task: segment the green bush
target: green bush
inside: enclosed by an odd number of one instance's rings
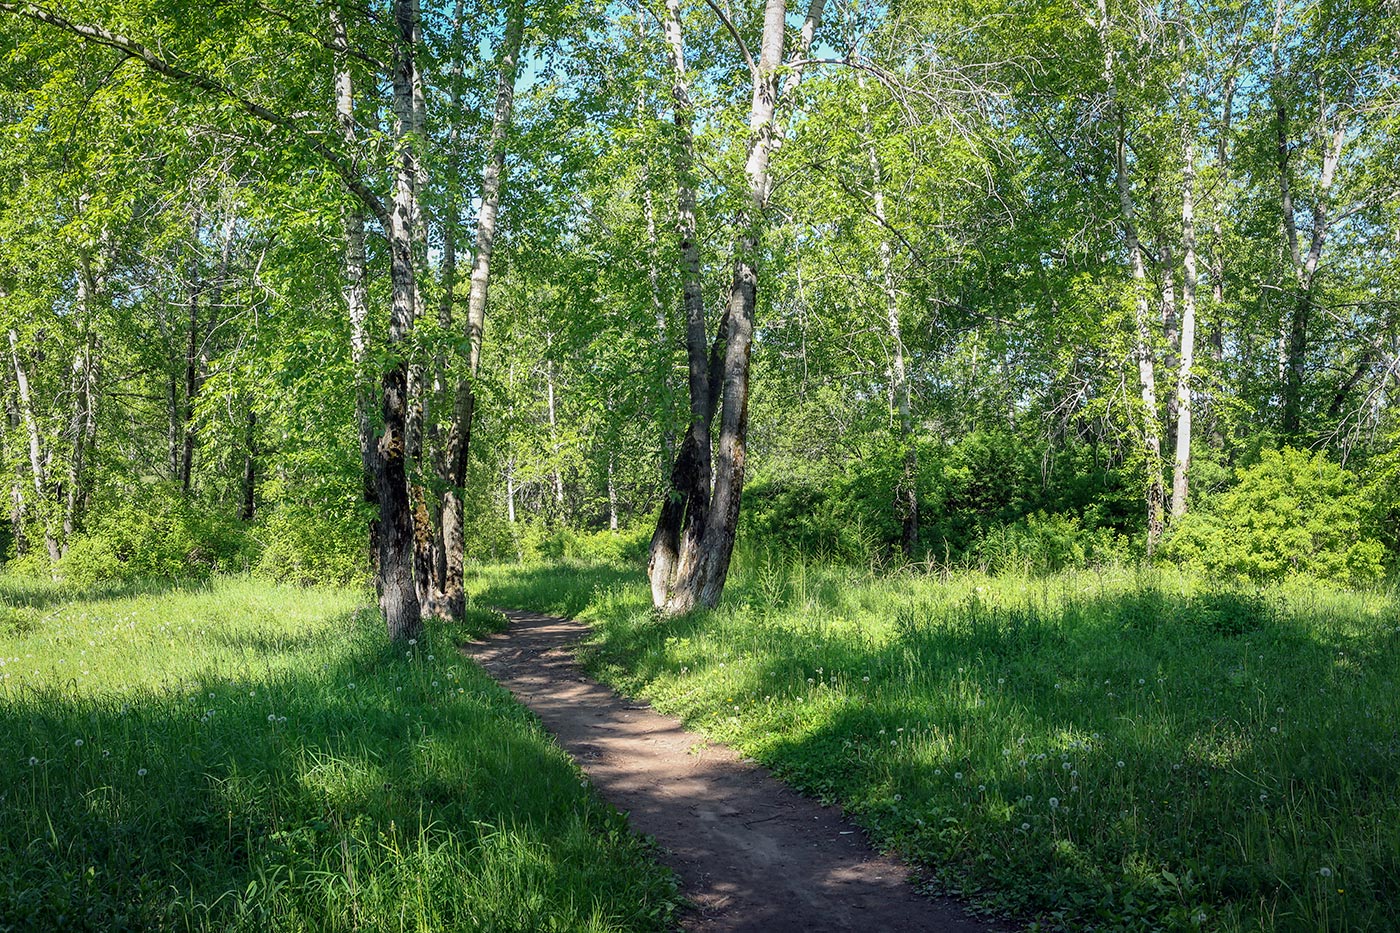
[[[974,544],[970,554],[971,562],[985,572],[997,574],[1012,572],[1048,574],[1075,567],[1121,563],[1127,559],[1129,549],[1128,540],[1107,528],[1084,528],[1079,519],[1071,515],[1036,512],[1017,522],[990,526]]]
[[[242,524],[235,519],[189,501],[170,491],[155,490],[138,505],[130,500],[101,503],[91,511],[85,529],[74,537],[56,568],[58,575],[67,582],[83,585],[109,581],[203,579],[216,572],[235,572],[247,569],[251,553],[251,543]]]
[[[1369,508],[1356,477],[1321,454],[1286,448],[1280,451],[1265,451],[1257,464],[1237,471],[1236,485],[1177,522],[1162,551],[1165,558],[1211,575],[1262,581],[1278,580],[1298,573],[1349,584],[1373,582],[1382,575],[1384,548],[1367,523]]]
[[[883,486],[862,475],[859,479],[848,478],[831,488],[822,488],[808,483],[756,480],[745,490],[740,535],[762,550],[794,553],[854,564],[868,564],[878,551],[882,540],[898,540],[890,503],[873,504],[858,492],[876,487],[886,491],[893,489],[893,476]]]
[[[622,530],[577,531],[566,528],[522,536],[522,540],[528,537],[532,540],[534,553],[529,555],[535,559],[572,560],[591,562],[642,564],[647,558],[652,528],[640,523],[631,528]]]
[[[261,551],[255,570],[258,575],[276,581],[321,585],[351,585],[368,583],[370,572],[368,530],[368,516],[359,508],[338,511],[283,505],[260,519],[255,533],[261,544]]]

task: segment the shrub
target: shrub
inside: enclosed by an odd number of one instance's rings
[[[138,505],[129,500],[102,503],[91,511],[85,529],[72,539],[56,570],[65,581],[83,585],[109,581],[203,579],[215,572],[232,572],[247,569],[250,557],[250,542],[242,525],[237,520],[187,500],[173,492],[155,490]]]
[[[1237,471],[1235,486],[1177,522],[1162,551],[1164,557],[1209,574],[1261,581],[1277,580],[1293,574],[1306,574],[1343,583],[1367,583],[1381,576],[1384,548],[1366,525],[1369,507],[1354,475],[1320,454],[1286,448],[1280,451],[1265,451],[1257,464]]]
[[[1054,573],[1070,567],[1121,563],[1128,557],[1128,541],[1108,528],[1084,528],[1079,519],[1070,515],[1036,512],[1017,522],[991,525],[972,546],[970,558],[983,572],[1000,573],[1016,571],[1038,574]]]
[[[277,581],[322,585],[350,585],[368,583],[370,570],[367,516],[358,508],[335,511],[299,506],[285,505],[273,510],[259,521],[256,533],[261,542],[262,550],[255,569],[258,575]]]

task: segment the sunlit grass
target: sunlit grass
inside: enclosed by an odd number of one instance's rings
[[[674,882],[626,830],[623,819],[592,796],[577,770],[521,707],[455,651],[456,640],[499,621],[490,613],[475,612],[464,626],[439,629],[405,652],[390,647],[364,592],[283,587],[238,578],[191,589],[131,588],[82,595],[52,584],[0,579],[0,929],[177,930],[631,930],[664,928],[674,905]]]
[[[1400,896],[1400,612],[1391,594],[1342,592],[1306,582],[1259,592],[1222,591],[1173,573],[1119,569],[1036,578],[978,575],[872,577],[855,570],[751,559],[738,569],[721,609],[667,622],[654,618],[640,572],[619,568],[486,568],[473,586],[481,602],[574,613],[597,626],[587,662],[603,678],[762,760],[799,789],[846,806],[883,841],[931,868],[938,884],[1053,927],[1127,930],[1186,929],[1295,931],[1394,929]]]

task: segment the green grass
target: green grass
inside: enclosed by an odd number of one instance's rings
[[[1013,912],[1042,928],[1079,930],[1370,931],[1400,929],[1400,613],[1391,594],[1346,592],[1306,583],[1256,592],[1214,590],[1169,572],[1078,572],[1047,578],[977,575],[872,577],[859,571],[750,560],[736,570],[721,609],[666,622],[652,615],[641,573],[614,567],[485,567],[472,585],[479,603],[572,613],[596,625],[587,663],[605,680],[766,763],[799,790],[844,805],[877,839],[930,869],[934,886],[964,894],[987,909]]]
[[[406,652],[390,647],[364,593],[224,579],[196,588],[127,587],[75,593],[55,584],[0,579],[0,930],[354,930],[607,931],[665,929],[676,905],[675,883],[617,813],[593,796],[578,771],[525,710],[454,650],[455,640],[498,623],[498,615],[475,611],[465,625],[436,630]]]

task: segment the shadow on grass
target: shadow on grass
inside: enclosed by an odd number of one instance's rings
[[[69,689],[25,687],[0,694],[0,929],[47,930],[248,929],[347,930],[409,925],[442,930],[659,929],[674,904],[670,881],[616,814],[581,788],[577,771],[516,702],[455,653],[452,634],[431,636],[406,654],[382,641],[375,621],[353,615],[334,619],[326,639],[223,636],[249,653],[241,675],[210,674],[174,689],[82,697]],[[307,662],[293,670],[258,674],[260,655],[305,652]]]
[[[485,588],[483,596],[514,606],[584,615],[595,623],[595,639],[584,655],[596,674],[758,757],[800,790],[844,804],[883,840],[929,866],[950,886],[1052,922],[1115,928],[1208,926],[1298,930],[1385,929],[1400,905],[1400,695],[1393,680],[1400,665],[1400,628],[1363,614],[1317,608],[1305,613],[1254,595],[1225,591],[1184,596],[1147,586],[1127,593],[1081,593],[1054,605],[997,606],[972,598],[960,604],[889,600],[889,612],[865,611],[851,623],[847,595],[814,585],[802,609],[762,610],[757,588],[737,587],[721,610],[662,621],[649,613],[641,577],[606,568],[583,571],[531,568]]]
[[[41,611],[57,607],[171,593],[196,593],[209,589],[213,580],[114,581],[84,585],[33,577],[0,575],[0,609],[27,609]]]

